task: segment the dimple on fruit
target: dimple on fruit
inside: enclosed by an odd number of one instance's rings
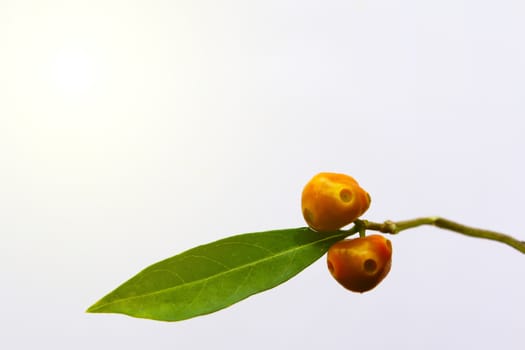
[[[328,232],[337,230],[351,223],[363,214],[369,208],[371,199],[369,195],[364,189],[360,187],[356,180],[350,176],[344,174],[323,172],[314,176],[305,186],[302,193],[302,210],[303,216],[309,226],[313,229],[320,232]]]
[[[392,253],[392,246],[390,241],[381,235],[369,235],[371,236],[362,237],[340,241],[329,248],[327,256],[327,264],[329,270],[332,275],[342,286],[351,291],[363,293],[370,290],[377,286],[386,276],[389,272],[391,267]]]

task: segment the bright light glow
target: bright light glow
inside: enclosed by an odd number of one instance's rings
[[[93,59],[88,52],[77,48],[67,48],[59,51],[52,59],[52,70],[51,68],[52,79],[57,88],[65,92],[74,94],[83,93],[93,85],[95,72]]]

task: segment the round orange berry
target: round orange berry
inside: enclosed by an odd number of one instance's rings
[[[305,186],[302,193],[302,211],[304,218],[309,226],[316,231],[323,232],[335,231],[353,222],[359,217],[369,208],[371,199],[369,195],[364,189],[360,187],[356,180],[350,176],[344,174],[323,172],[314,176]]]
[[[327,256],[327,262],[328,268],[333,277],[344,287],[349,290],[360,293],[371,290],[381,282],[389,272],[391,267],[392,251],[392,246],[390,241],[381,235],[372,235],[364,237],[340,241],[329,248]]]

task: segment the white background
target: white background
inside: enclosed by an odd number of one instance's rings
[[[425,215],[439,215],[467,224],[497,230],[525,238],[524,210],[525,8],[522,1],[505,0],[201,1],[1,1],[0,9],[0,347],[4,349],[430,349],[523,349],[525,326],[525,256],[502,244],[465,237],[435,228],[412,229],[392,238],[394,249],[393,269],[385,281],[371,292],[362,295],[346,292],[329,276],[323,258],[287,283],[211,315],[177,323],[165,323],[112,315],[83,313],[88,306],[146,266],[192,247],[233,234],[303,225],[299,200],[303,184],[318,171],[351,173],[372,196],[373,202],[365,217],[374,221],[407,219]]]

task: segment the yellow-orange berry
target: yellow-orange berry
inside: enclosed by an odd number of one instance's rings
[[[360,293],[371,290],[376,286],[384,279],[391,269],[392,249],[391,242],[387,239],[380,235],[371,235],[369,236],[346,240],[341,241],[335,244],[328,250],[327,261],[328,268],[333,277],[344,287],[349,290]]]
[[[353,222],[369,208],[371,199],[369,195],[364,189],[360,187],[356,180],[350,176],[343,174],[323,172],[314,176],[305,186],[302,193],[302,210],[303,216],[309,226],[316,231],[323,232],[335,231]]]

